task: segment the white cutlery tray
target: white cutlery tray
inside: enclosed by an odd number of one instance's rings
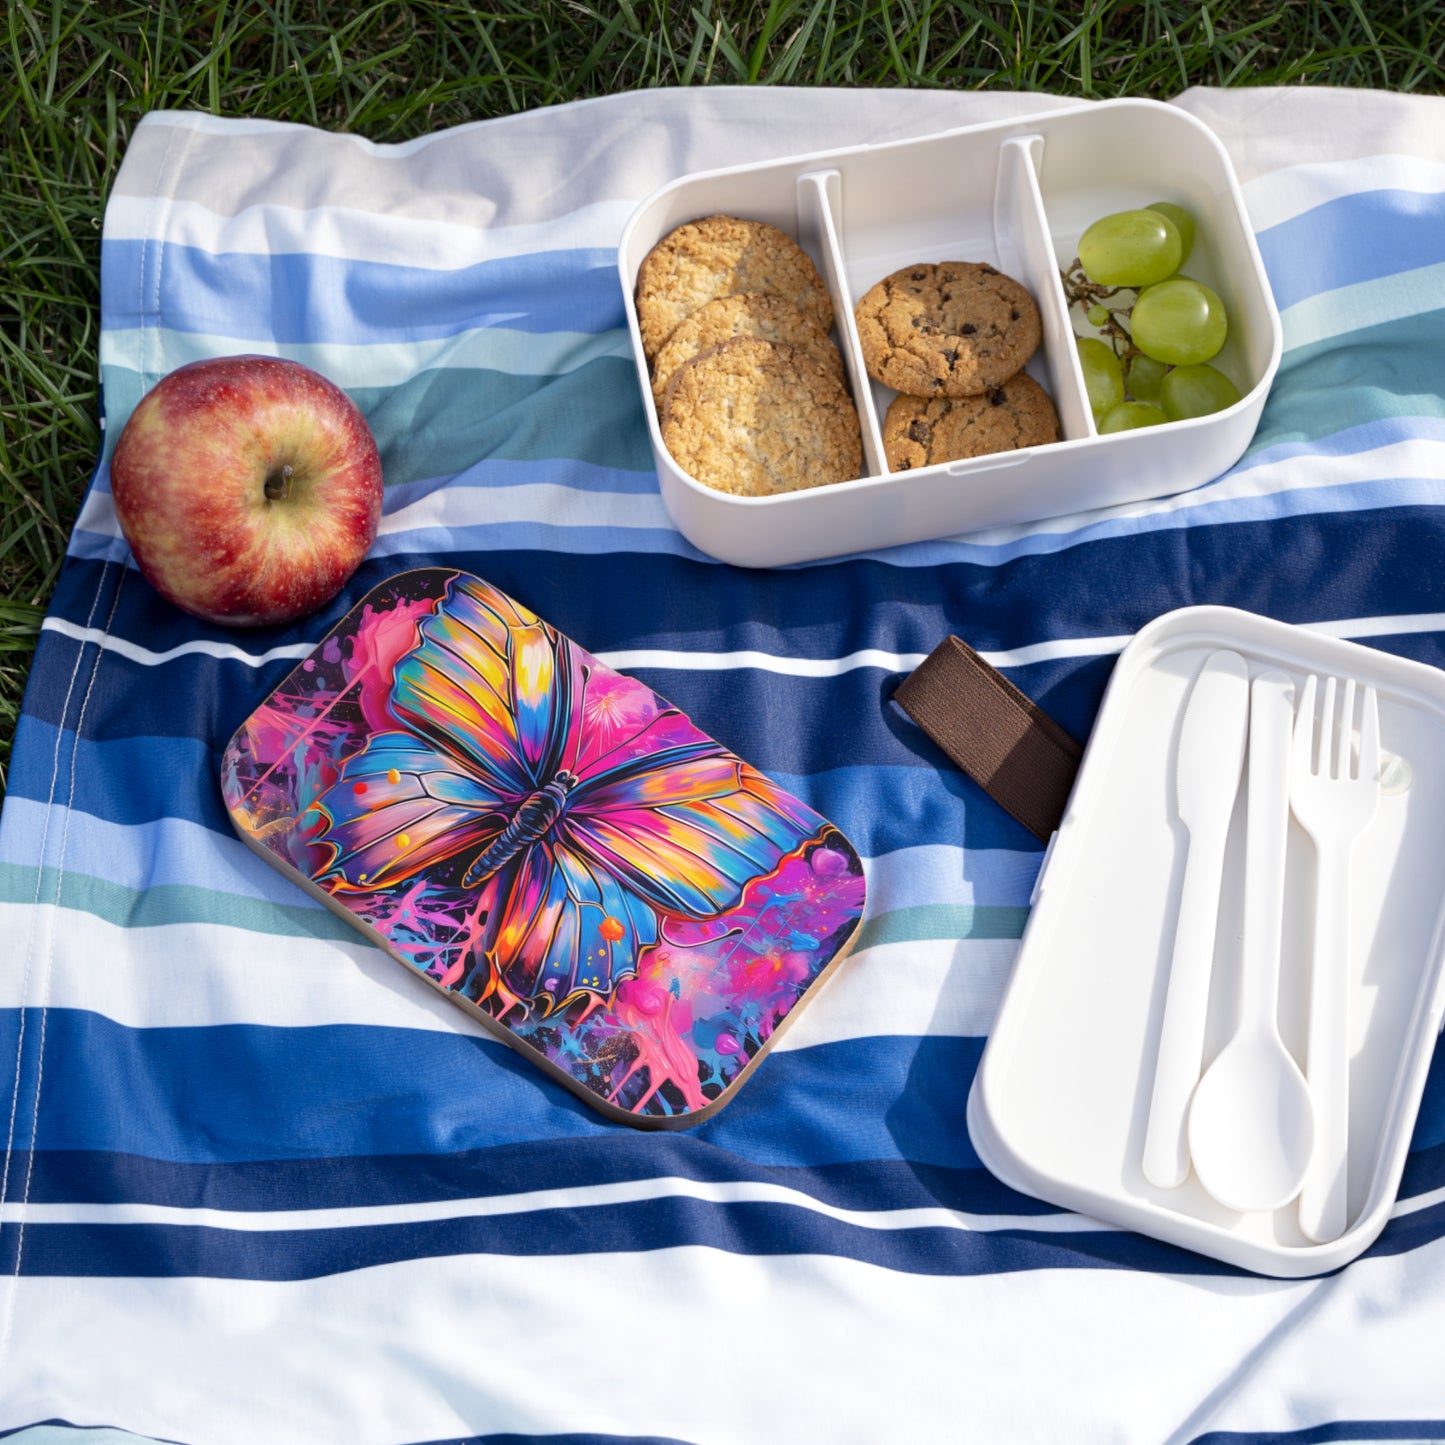
[[[1376,1240],[1391,1216],[1445,1001],[1445,672],[1370,648],[1228,608],[1200,607],[1168,613],[1139,632],[1116,665],[1066,811],[1039,876],[1030,921],[970,1096],[967,1123],[984,1164],[1010,1186],[1045,1200],[1262,1274],[1300,1278],[1336,1269]],[[1295,1202],[1269,1213],[1233,1213],[1207,1195],[1193,1172],[1173,1190],[1148,1183],[1141,1163],[1189,836],[1177,815],[1175,771],[1183,711],[1200,667],[1216,648],[1243,654],[1252,676],[1278,667],[1301,689],[1309,673],[1353,679],[1377,688],[1384,783],[1376,816],[1354,851],[1351,880],[1348,1222],[1343,1236],[1315,1244],[1300,1231]],[[1278,1019],[1285,1044],[1303,1068],[1314,900],[1315,845],[1292,817],[1289,824]],[[1249,772],[1246,760],[1228,836],[1203,1057],[1206,1069],[1226,1040],[1236,1014]]]
[[[1079,105],[997,123],[960,128],[919,139],[824,152],[680,177],[640,203],[619,240],[618,267],[662,497],[676,525],[701,551],[743,566],[775,566],[1066,514],[1180,492],[1221,474],[1241,456],[1253,435],[1281,353],[1281,325],[1228,155],[1208,127],[1174,106],[1129,99]],[[637,271],[654,244],[683,222],[718,213],[770,222],[794,237],[816,262],[837,311],[836,334],[860,417],[865,466],[856,480],[766,497],[729,496],[695,481],[674,463],[662,440],[634,306]],[[1063,438],[1056,443],[890,474],[883,456],[882,422],[894,392],[866,376],[853,313],[856,302],[878,281],[905,264],[950,260],[990,263],[1028,287],[1039,307],[1044,339],[1026,369],[1053,398]],[[1185,205],[1198,221],[1194,249],[1181,270],[1220,293],[1230,320],[1229,340],[1215,362],[1240,388],[1241,400],[1222,413],[1101,437],[1092,420],[1059,270],[1074,258],[1082,231],[1102,215],[1161,200]]]

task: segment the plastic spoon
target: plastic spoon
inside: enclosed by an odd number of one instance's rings
[[[1312,1101],[1305,1079],[1279,1035],[1277,1015],[1285,858],[1289,812],[1289,762],[1293,716],[1293,683],[1281,672],[1265,671],[1251,684],[1244,919],[1239,1006],[1235,1031],[1198,1084],[1191,1103],[1188,1136],[1194,1168],[1205,1189],[1225,1207],[1244,1212],[1274,1210],[1289,1202],[1299,1191],[1309,1164],[1315,1131]]]
[[[1189,1101],[1200,1075],[1226,839],[1237,794],[1246,747],[1249,705],[1248,665],[1239,653],[1217,650],[1206,659],[1191,689],[1181,725],[1176,765],[1177,813],[1190,834],[1161,1028],[1152,1098],[1142,1158],[1143,1174],[1154,1185],[1171,1189],[1185,1182],[1190,1164],[1186,1133]]]

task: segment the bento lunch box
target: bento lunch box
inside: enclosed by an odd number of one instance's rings
[[[679,530],[699,549],[722,560],[751,567],[783,565],[1059,516],[1178,493],[1213,479],[1240,458],[1253,435],[1281,354],[1281,325],[1228,155],[1206,126],[1174,107],[1141,99],[1081,105],[999,123],[958,128],[920,139],[844,149],[685,176],[659,189],[635,210],[621,238],[617,262],[663,501]],[[812,257],[832,296],[838,341],[860,418],[864,472],[855,480],[765,497],[738,497],[704,486],[679,469],[663,444],[634,302],[638,270],[653,245],[683,222],[718,213],[769,222],[793,236]],[[884,456],[881,422],[894,392],[866,376],[853,314],[858,299],[879,280],[911,262],[971,261],[992,265],[1028,287],[1040,309],[1043,340],[1026,370],[1053,397],[1061,441],[890,474]],[[1073,259],[1084,228],[1106,214],[1163,200],[1185,206],[1197,220],[1197,237],[1183,272],[1213,288],[1224,299],[1230,322],[1228,341],[1214,362],[1240,389],[1240,401],[1210,416],[1101,436],[1091,415],[1060,272]]]

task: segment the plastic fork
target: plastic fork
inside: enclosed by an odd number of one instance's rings
[[[1356,682],[1344,680],[1342,703],[1336,712],[1337,678],[1325,678],[1316,739],[1317,677],[1307,678],[1296,716],[1289,799],[1295,816],[1314,842],[1317,855],[1312,968],[1305,1072],[1315,1104],[1316,1144],[1298,1204],[1300,1228],[1312,1240],[1323,1243],[1339,1237],[1346,1229],[1349,1102],[1349,1014],[1350,870],[1355,843],[1376,815],[1380,793],[1380,755],[1377,699],[1374,687],[1363,688],[1357,757],[1353,749]]]

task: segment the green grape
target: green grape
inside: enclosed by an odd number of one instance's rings
[[[1086,229],[1079,241],[1078,254],[1081,266],[1089,279],[1101,285],[1143,287],[1170,277],[1179,268],[1183,248],[1179,233],[1172,220],[1157,211],[1142,209],[1118,212],[1097,220]]]
[[[1107,307],[1100,305],[1094,305],[1087,310],[1087,318],[1090,324],[1102,328],[1107,322],[1111,314]]]
[[[1108,434],[1166,423],[1168,419],[1160,408],[1150,403],[1140,402],[1122,402],[1107,412],[1097,423],[1100,434]]]
[[[1173,203],[1160,201],[1151,203],[1146,209],[1158,212],[1173,222],[1180,235],[1182,250],[1180,262],[1181,267],[1189,258],[1195,236],[1195,224],[1193,216],[1185,208]]]
[[[1141,291],[1131,314],[1131,333],[1135,345],[1147,355],[1168,365],[1188,366],[1207,361],[1217,354],[1226,339],[1228,324],[1223,301],[1211,289],[1187,277],[1173,277]]]
[[[1110,346],[1097,338],[1075,338],[1092,413],[1097,418],[1124,400],[1124,389],[1121,363]]]
[[[1136,352],[1129,362],[1126,374],[1127,389],[1131,399],[1158,403],[1162,381],[1168,369],[1165,365],[1151,357]]]
[[[1167,374],[1162,383],[1160,403],[1167,417],[1174,420],[1207,415],[1225,409],[1240,400],[1240,391],[1232,381],[1212,366],[1202,364],[1176,367]]]

